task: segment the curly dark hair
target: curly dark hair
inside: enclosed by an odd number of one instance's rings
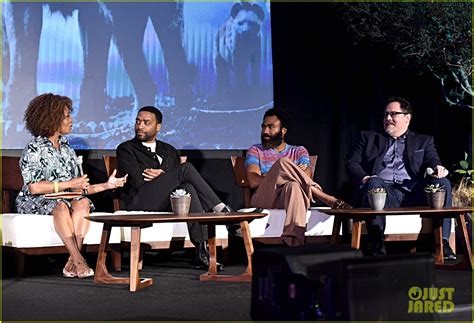
[[[36,97],[30,101],[24,115],[24,121],[29,132],[34,136],[40,136],[51,137],[59,128],[61,123],[64,118],[64,107],[68,108],[69,112],[72,112],[72,101],[69,97],[57,95],[50,93],[46,93]]]

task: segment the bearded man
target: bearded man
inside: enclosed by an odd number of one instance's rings
[[[281,241],[289,247],[305,245],[306,219],[306,214],[311,202],[317,199],[332,207],[351,207],[346,203],[323,192],[321,186],[312,180],[309,155],[305,147],[290,145],[283,141],[288,130],[288,118],[281,110],[273,108],[265,112],[261,128],[261,144],[255,144],[248,149],[245,162],[246,172],[250,187],[256,190],[250,203],[255,207],[285,209],[286,217]]]
[[[399,97],[390,97],[385,107],[383,122],[385,132],[367,131],[361,132],[360,138],[347,162],[347,173],[358,189],[358,196],[356,204],[359,207],[369,207],[367,192],[375,188],[384,188],[387,193],[385,208],[411,207],[427,205],[424,189],[427,184],[438,184],[446,189],[446,195],[445,206],[449,207],[452,203],[451,184],[447,178],[448,170],[442,166],[435,147],[433,137],[413,132],[409,128],[412,117],[412,107],[406,99]],[[384,233],[386,222],[384,215],[365,220],[369,239],[366,254],[378,256],[386,254],[384,243]],[[449,245],[449,238],[451,231],[451,219],[446,217],[443,221],[443,253],[445,259],[455,260],[456,256]]]
[[[155,138],[161,129],[163,118],[162,112],[152,106],[145,106],[140,109],[135,120],[135,138],[120,144],[116,149],[119,174],[128,174],[129,180],[122,191],[122,197],[126,210],[155,211],[167,211],[171,209],[169,196],[175,189],[185,189],[191,196],[190,213],[213,212],[232,212],[231,207],[223,203],[190,162],[180,163],[180,157],[178,151],[172,146]],[[188,222],[188,228],[191,242],[197,247],[196,264],[198,268],[209,269],[209,254],[207,244],[207,226],[194,222]],[[219,271],[223,269],[223,265],[217,262],[217,267]]]

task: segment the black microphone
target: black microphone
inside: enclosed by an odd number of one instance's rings
[[[83,167],[82,169],[83,157],[81,156],[77,156],[76,159],[77,166],[78,168],[79,174],[81,177],[84,176]],[[88,193],[86,189],[83,190],[83,191],[86,196]]]

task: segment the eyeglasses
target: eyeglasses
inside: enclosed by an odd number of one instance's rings
[[[399,112],[394,111],[390,112],[385,112],[383,116],[385,117],[383,118],[387,118],[389,116],[393,118],[397,116],[398,115],[406,115],[410,113],[406,112]]]

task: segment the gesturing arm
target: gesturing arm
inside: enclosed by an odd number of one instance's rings
[[[86,175],[77,177],[73,171],[61,171],[58,167],[61,163],[67,161],[67,159],[57,159],[45,154],[44,149],[40,149],[38,143],[30,143],[24,150],[20,159],[20,167],[23,181],[28,188],[30,195],[38,195],[52,193],[67,190],[80,190],[89,188],[89,179]],[[75,153],[71,150],[72,157],[75,158]],[[68,180],[63,179],[74,177]],[[58,178],[64,178],[60,181]]]
[[[122,176],[124,177],[118,178],[116,176],[117,170],[114,170],[107,182],[102,183],[98,184],[90,185],[87,191],[89,195],[92,194],[98,193],[106,190],[115,189],[121,187],[123,187],[127,180],[128,175]]]
[[[42,181],[34,183],[28,183],[28,189],[31,195],[36,195],[53,193],[70,189],[71,190],[85,190],[89,189],[89,178],[85,175],[80,177],[79,177],[66,181],[58,182],[60,181]]]

